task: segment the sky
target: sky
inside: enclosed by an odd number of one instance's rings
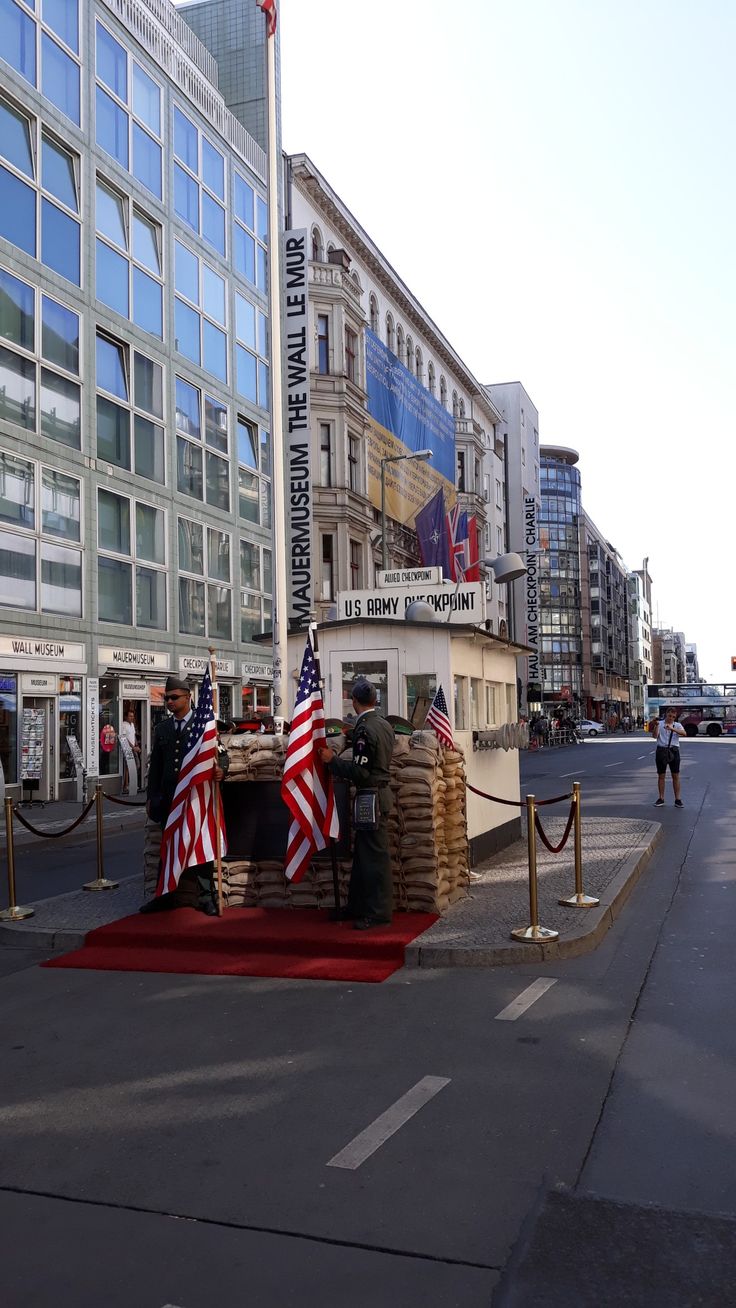
[[[522,381],[540,413],[540,441],[577,449],[585,510],[632,570],[649,556],[655,623],[680,630],[697,645],[702,676],[730,680],[730,655],[736,655],[733,565],[736,470],[732,384],[736,375],[736,174],[734,167],[736,4],[729,0],[407,0],[280,0],[284,149],[308,154],[481,382]]]

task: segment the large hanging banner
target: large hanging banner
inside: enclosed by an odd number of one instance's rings
[[[282,302],[281,309],[283,342],[285,495],[287,522],[287,566],[288,616],[293,622],[303,625],[309,623],[313,601],[312,498],[310,455],[310,388],[308,322],[308,233],[306,229],[285,231],[282,238]]]
[[[432,460],[405,460],[385,465],[385,509],[388,516],[403,525],[413,526],[415,515],[442,487],[447,510],[455,503],[455,434],[453,417],[372,331],[366,329],[366,376],[370,437],[368,448],[368,495],[375,508],[381,508],[381,459],[432,449]]]

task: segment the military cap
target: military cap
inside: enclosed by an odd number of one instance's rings
[[[191,694],[190,687],[186,681],[174,675],[168,675],[165,685],[165,694],[177,691],[185,691]]]
[[[362,705],[370,705],[376,700],[376,692],[373,686],[368,680],[361,678],[356,681],[352,687],[351,696],[356,702]]]

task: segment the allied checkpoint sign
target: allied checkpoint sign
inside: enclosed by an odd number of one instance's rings
[[[443,487],[447,509],[456,502],[454,418],[372,331],[365,329],[367,406],[369,418],[368,465],[368,497],[375,508],[381,508],[381,460],[386,457],[413,453],[423,449],[432,449],[432,460],[406,460],[385,465],[385,507],[387,516],[406,526],[413,526],[415,514]]]
[[[485,619],[485,596],[483,583],[461,583],[457,585],[430,584],[407,587],[390,585],[369,590],[355,590],[342,592],[337,595],[338,619],[352,619],[393,618],[403,620],[406,608],[415,600],[424,600],[434,607],[439,621],[446,621],[451,624],[481,624]]]

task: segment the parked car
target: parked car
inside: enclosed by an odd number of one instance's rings
[[[584,719],[576,723],[576,727],[579,734],[592,738],[597,736],[605,731],[605,727],[603,723],[592,720]]]

